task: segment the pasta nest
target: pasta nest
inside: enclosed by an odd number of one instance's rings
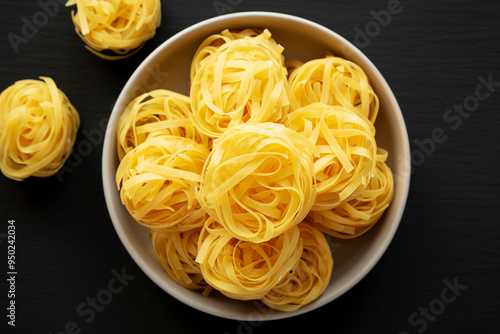
[[[116,181],[120,194],[122,202],[136,221],[145,226],[151,228],[162,229],[166,231],[183,231],[202,226],[204,221],[205,212],[199,205],[195,193],[195,189],[199,184],[203,167],[209,152],[207,148],[191,139],[172,136],[160,135],[148,137],[146,141],[127,153],[120,163],[116,175]]]
[[[217,138],[226,130],[233,126],[244,123],[284,122],[289,109],[289,90],[287,76],[287,71],[283,64],[282,47],[272,47],[271,43],[267,42],[271,35],[267,30],[257,37],[232,40],[225,43],[216,49],[214,53],[206,57],[200,62],[199,67],[191,83],[190,95],[192,103],[192,111],[190,115],[194,123],[200,131],[211,137]]]
[[[386,152],[385,151],[380,155],[384,158],[378,158],[376,164],[377,168],[376,173],[370,180],[365,190],[357,197],[348,201],[344,202],[339,206],[332,210],[315,212],[311,211],[308,220],[315,223],[319,230],[336,237],[344,239],[349,239],[357,237],[363,234],[373,227],[388,207],[393,198],[394,190],[394,185],[392,172],[385,163]]]
[[[238,39],[254,38],[262,34],[262,31],[251,28],[241,30],[232,30],[226,29],[221,32],[209,36],[201,43],[196,52],[191,64],[190,75],[191,82],[194,78],[196,73],[199,71],[200,65],[203,59],[215,53],[220,46],[228,42]],[[272,37],[267,37],[265,34],[266,38],[260,38],[260,42],[266,43],[272,49],[276,51],[279,55],[283,50]]]
[[[314,159],[314,170],[317,187],[317,194],[312,210],[318,211],[331,209],[338,206],[343,202],[359,195],[365,188],[375,171],[377,146],[374,135],[375,130],[372,124],[364,118],[345,108],[336,106],[331,106],[320,103],[314,103],[290,113],[286,125],[290,128],[300,133],[309,139],[316,147],[319,153]]]
[[[72,152],[80,122],[79,114],[64,93],[58,89],[54,81],[47,77],[41,77],[41,80],[22,80],[18,81],[3,91],[0,95],[0,167],[3,174],[12,179],[21,181],[31,176],[46,177],[53,175],[59,171]]]
[[[224,226],[233,237],[257,243],[266,241],[277,236],[303,220],[313,205],[316,191],[314,183],[313,156],[316,152],[315,147],[303,136],[281,124],[271,123],[242,124],[229,129],[220,138],[215,141],[202,174],[202,179],[198,193],[198,199],[203,208],[216,220]]]
[[[182,286],[191,290],[204,290],[204,294],[208,294],[211,288],[205,281],[201,272],[200,265],[195,260],[198,253],[198,241],[201,230],[201,227],[181,232],[169,232],[158,230],[152,230],[151,233],[153,250],[156,256],[170,277],[176,282]]]
[[[379,109],[379,99],[373,90],[368,78],[365,73],[357,64],[342,58],[329,55],[327,57],[313,60],[303,63],[296,61],[291,61],[288,65],[291,69],[289,80],[291,95],[290,99],[292,110],[296,110],[300,108],[316,102],[320,102],[328,105],[341,106],[365,117],[373,123],[375,122]]]
[[[116,60],[126,58],[141,49],[145,42],[153,37],[161,23],[161,0],[69,0],[65,6],[77,5],[77,12],[72,11],[72,18],[77,34],[86,44],[86,48],[97,56],[109,60]],[[105,53],[109,50],[111,54]]]
[[[159,89],[141,95],[130,102],[121,115],[117,127],[117,141],[118,155],[120,160],[130,151],[145,141],[148,136],[152,133],[161,134],[193,139],[198,143],[209,146],[209,138],[197,130],[188,115],[191,108],[190,98],[184,95],[167,90]]]
[[[276,286],[261,299],[266,305],[274,309],[290,312],[298,309],[317,299],[324,291],[329,283],[334,262],[330,248],[324,234],[313,225],[303,222],[298,225],[300,232],[300,236],[303,242],[303,250],[298,265],[292,270],[287,273]]]
[[[246,300],[260,299],[270,291],[285,275],[297,265],[302,253],[302,242],[298,226],[294,226],[275,238],[257,244],[235,238],[213,220],[205,225],[200,235],[198,254],[196,260],[200,265],[203,276],[208,283],[223,294],[233,299]]]

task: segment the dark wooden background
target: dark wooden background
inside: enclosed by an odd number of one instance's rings
[[[15,182],[0,174],[0,332],[5,333],[144,333],[293,333],[303,326],[314,332],[343,333],[496,333],[500,332],[500,233],[499,216],[500,42],[500,1],[421,1],[401,0],[389,22],[376,23],[375,16],[398,2],[394,0],[333,1],[233,0],[163,1],[162,23],[155,38],[133,57],[119,62],[107,62],[86,51],[74,31],[69,9],[62,6],[62,0],[0,0],[0,91],[20,79],[50,76],[68,96],[81,115],[81,125],[77,143],[88,139],[88,133],[94,133],[92,148],[81,152],[81,160],[72,155],[71,172],[63,174],[63,183],[56,177]],[[354,288],[328,305],[302,316],[280,321],[248,323],[222,319],[191,309],[163,292],[135,264],[116,235],[105,206],[101,178],[102,127],[127,79],[146,56],[170,36],[199,21],[222,14],[251,10],[276,11],[300,16],[326,26],[358,45],[382,72],[398,99],[409,131],[414,169],[407,206],[399,229],[387,252],[373,270]],[[16,328],[7,325],[7,223],[12,219],[16,221],[17,278],[16,283]],[[134,277],[121,292],[113,295],[109,304],[91,314],[88,306],[78,309],[108,286],[115,270]],[[36,19],[40,27],[20,44],[14,47],[7,36],[23,36],[23,25]],[[434,129],[444,132],[446,139],[430,144]],[[370,32],[369,40],[356,37],[358,29]],[[490,95],[481,100],[475,99],[477,92]],[[459,285],[455,294],[446,285]],[[46,7],[46,3],[58,3],[58,8]],[[51,15],[39,15],[45,6]],[[482,85],[482,79],[492,81],[491,86]]]

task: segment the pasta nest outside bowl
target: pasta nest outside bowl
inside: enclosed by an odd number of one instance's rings
[[[203,312],[220,317],[242,321],[261,321],[288,318],[314,310],[334,300],[352,288],[369,273],[385,252],[393,238],[401,221],[409,191],[410,177],[410,152],[408,136],[403,116],[397,101],[389,85],[375,66],[362,52],[341,36],[319,24],[291,15],[269,12],[243,12],[220,16],[200,22],[181,31],[166,41],[144,60],[128,80],[117,100],[109,120],[103,148],[102,171],[104,194],[110,217],[118,236],[130,255],[147,276],[166,292],[183,303]],[[219,293],[203,296],[200,292],[182,288],[170,277],[155,256],[148,229],[135,221],[122,203],[115,181],[116,172],[120,162],[117,153],[116,129],[121,113],[133,99],[153,89],[166,89],[190,96],[190,69],[193,58],[199,46],[209,35],[219,33],[226,29],[242,29],[253,28],[263,31],[268,28],[273,37],[284,49],[283,54],[286,59],[297,59],[303,62],[324,57],[328,53],[350,60],[363,69],[370,81],[373,90],[378,96],[380,106],[375,123],[377,144],[389,152],[386,163],[394,175],[393,200],[376,225],[361,236],[350,240],[328,239],[335,263],[328,286],[316,300],[298,309],[287,312],[269,308],[263,302],[234,300]],[[162,71],[161,76],[150,78],[153,70]],[[157,78],[155,86],[150,84]]]

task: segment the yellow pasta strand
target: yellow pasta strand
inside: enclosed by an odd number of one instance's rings
[[[161,24],[161,0],[69,0],[65,6],[77,6],[77,12],[72,11],[72,17],[77,34],[86,44],[87,49],[101,58],[109,60],[117,60],[125,58],[137,52],[145,43],[155,35],[157,27]],[[110,51],[111,55],[106,53]]]
[[[205,145],[196,143],[193,139],[171,136],[159,135],[148,137],[146,141],[127,153],[120,163],[116,175],[116,181],[120,194],[122,202],[136,221],[145,226],[151,228],[162,229],[166,231],[183,231],[202,226],[204,219],[205,211],[199,206],[195,193],[195,189],[200,183],[202,169],[209,152]]]
[[[302,64],[296,61],[288,65],[291,69],[289,80],[291,95],[290,99],[292,110],[296,110],[300,108],[316,102],[343,107],[362,115],[374,123],[378,114],[379,106],[379,100],[372,88],[368,78],[364,72],[357,64],[342,58],[329,55],[327,57],[319,59],[315,59]]]
[[[258,243],[274,238],[304,219],[313,204],[315,196],[314,173],[312,162],[316,149],[304,136],[279,124],[270,123],[242,124],[229,129],[216,141],[206,163],[198,195],[198,200],[204,209],[227,229],[230,234],[237,238]]]
[[[308,304],[317,299],[324,291],[329,283],[334,262],[329,246],[324,234],[320,232],[317,228],[310,224],[303,222],[298,225],[303,243],[303,249],[301,257],[297,266],[291,271],[268,293],[261,299],[266,305],[274,309],[290,312]]]
[[[233,237],[222,228],[210,225],[217,224],[213,219],[211,223],[206,224],[200,235],[198,254],[196,260],[200,265],[203,276],[209,284],[224,295],[234,299],[247,300],[260,299],[270,291],[280,280],[288,272],[296,266],[302,253],[302,242],[298,226],[293,227],[277,237],[261,243],[254,243],[247,241],[243,241]]]
[[[266,30],[258,37],[238,39],[229,41],[217,48],[213,54],[207,56],[201,61],[198,69],[191,83],[191,92],[192,111],[190,115],[194,123],[200,131],[211,137],[217,138],[227,129],[238,124],[249,123],[284,122],[289,109],[289,92],[286,69],[283,64],[282,48],[273,47],[267,41],[272,35]]]
[[[151,230],[152,244],[155,255],[171,278],[180,285],[191,290],[196,290],[203,289],[205,294],[209,293],[211,288],[205,281],[201,272],[199,264],[195,260],[198,253],[198,241],[201,230],[201,227],[181,232],[169,232],[158,230]]]
[[[339,206],[332,210],[315,212],[311,212],[308,219],[316,224],[321,231],[333,236],[344,239],[349,239],[360,236],[365,233],[377,223],[393,199],[394,187],[393,175],[390,169],[386,164],[384,160],[378,159],[376,174],[372,177],[365,190],[357,197],[349,201],[344,202]]]
[[[117,127],[117,143],[118,155],[120,160],[130,151],[145,141],[151,133],[169,135],[192,139],[199,143],[209,147],[210,143],[209,138],[197,130],[188,115],[191,109],[189,97],[167,90],[159,89],[141,95],[130,102],[121,115]]]
[[[59,171],[72,151],[80,123],[80,119],[78,113],[65,94],[58,89],[54,81],[47,77],[41,77],[41,80],[21,80],[4,90],[0,95],[0,167],[3,174],[11,179],[20,181],[30,176],[45,177],[53,175]]]
[[[370,122],[351,111],[342,107],[325,105],[321,103],[314,103],[288,114],[287,126],[308,138],[317,148],[319,155],[314,161],[315,178],[317,183],[317,195],[312,210],[318,211],[331,209],[352,198],[357,196],[364,190],[375,170],[377,147],[374,135],[374,127]]]

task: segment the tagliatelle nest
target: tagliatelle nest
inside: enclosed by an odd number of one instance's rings
[[[326,105],[322,103],[314,103],[290,113],[288,117],[287,126],[308,138],[318,149],[319,155],[314,161],[314,170],[317,187],[317,195],[312,210],[318,211],[331,209],[360,194],[369,182],[371,177],[375,172],[377,147],[374,135],[375,131],[373,125],[366,119],[349,110],[342,107]]]
[[[183,231],[202,226],[204,222],[205,211],[199,206],[195,193],[195,189],[199,184],[204,163],[208,155],[208,149],[203,145],[197,143],[192,139],[161,135],[159,136],[150,136],[146,141],[127,153],[120,163],[116,176],[116,183],[120,192],[122,202],[137,222],[150,228],[158,228],[167,231]]]
[[[217,222],[207,222],[200,235],[198,253],[196,260],[200,265],[203,276],[210,285],[228,297],[241,300],[251,300],[261,298],[267,293],[279,282],[282,277],[296,266],[302,253],[302,243],[298,226],[294,226],[275,238],[257,244],[232,237],[225,229],[217,227]]]
[[[202,42],[198,48],[192,61],[190,72],[190,79],[193,80],[200,67],[202,60],[215,53],[220,46],[230,41],[233,41],[237,39],[253,38],[259,36],[263,32],[256,29],[232,30],[227,29],[219,33],[211,35]],[[276,50],[280,54],[282,49],[271,36],[265,39],[261,38],[260,42],[266,43],[272,49]]]
[[[4,90],[0,95],[0,169],[5,176],[15,180],[23,180],[30,176],[45,177],[53,175],[60,170],[72,151],[80,123],[80,116],[65,94],[59,89],[51,78],[41,77],[43,81],[37,80],[21,80]]]
[[[339,206],[332,210],[313,212],[309,213],[308,220],[315,223],[318,229],[330,235],[344,239],[349,239],[357,237],[365,233],[374,226],[388,207],[393,198],[394,188],[393,176],[391,171],[384,162],[387,153],[383,149],[377,161],[377,169],[376,174],[372,177],[365,190],[357,197],[349,201],[344,202]]]
[[[65,6],[77,5],[77,12],[72,11],[72,17],[77,34],[86,44],[86,48],[97,56],[109,60],[116,60],[125,58],[138,51],[145,43],[155,35],[157,29],[161,23],[161,0],[69,0]],[[110,51],[111,55],[105,52]]]
[[[304,136],[280,124],[270,123],[242,124],[229,129],[215,142],[204,169],[198,196],[198,200],[205,210],[235,237],[257,243],[268,240],[282,233],[303,220],[311,208],[315,197],[314,174],[312,160],[316,150]]]
[[[318,298],[325,290],[329,283],[334,262],[329,245],[324,234],[312,225],[304,222],[298,225],[303,243],[303,249],[301,257],[297,266],[292,270],[268,293],[261,299],[265,304],[274,309],[285,311],[294,311]]]
[[[206,282],[201,273],[200,266],[195,260],[198,253],[198,241],[201,230],[201,227],[181,232],[168,232],[160,230],[152,230],[151,233],[153,250],[156,256],[166,271],[172,279],[182,286],[191,290],[198,290],[203,289],[205,295],[209,293],[211,289]]]
[[[261,35],[228,41],[219,47],[211,54],[201,60],[191,83],[190,95],[192,103],[192,110],[191,117],[196,127],[202,132],[211,137],[217,138],[226,130],[233,126],[244,123],[284,122],[286,116],[289,110],[289,93],[286,69],[283,64],[282,47],[276,44],[266,42],[272,35],[266,30]]]
[[[184,138],[189,138],[208,147],[209,143],[208,137],[198,131],[191,120],[188,115],[191,109],[190,104],[190,99],[184,95],[163,89],[159,89],[141,95],[130,102],[121,115],[117,127],[117,145],[118,155],[120,160],[131,150],[144,142],[149,135],[153,133],[157,134],[171,135]]]
[[[300,108],[316,102],[320,102],[328,105],[341,106],[364,116],[373,123],[375,122],[379,108],[379,99],[373,90],[365,73],[357,64],[342,58],[329,55],[327,57],[318,59],[311,60],[305,63],[295,61],[291,61],[288,65],[292,68],[289,79],[292,110],[296,110]]]

